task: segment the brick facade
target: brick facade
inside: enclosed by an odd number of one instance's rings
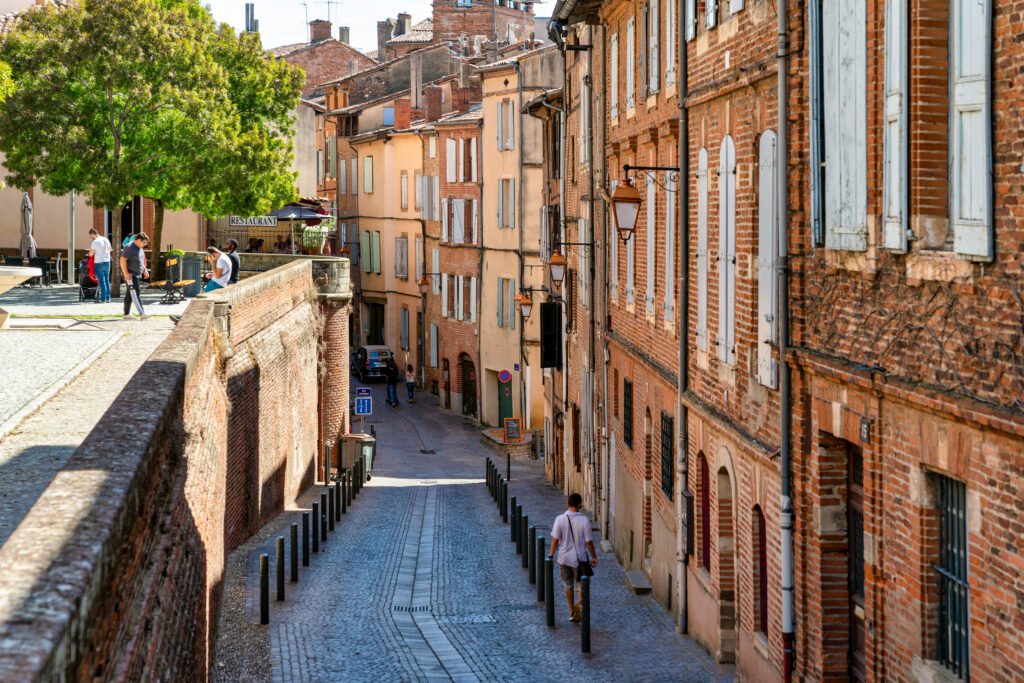
[[[297,46],[288,46],[270,51],[281,59],[301,68],[307,76],[302,91],[303,96],[308,96],[313,93],[324,90],[322,85],[376,66],[376,62],[354,48],[333,38],[327,38],[321,41]]]

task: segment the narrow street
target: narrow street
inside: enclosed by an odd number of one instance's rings
[[[485,461],[489,452],[479,443],[479,430],[437,406],[436,397],[421,394],[417,403],[393,409],[384,404],[384,386],[374,385],[374,423],[378,439],[378,458],[371,480],[307,568],[300,568],[299,584],[288,584],[285,603],[274,602],[274,543],[300,515],[293,512],[246,560],[246,615],[255,631],[259,621],[258,556],[265,551],[272,557],[269,642],[273,681],[550,680],[720,681],[734,678],[692,641],[676,634],[670,616],[649,596],[635,596],[627,590],[624,571],[611,554],[601,553],[592,593],[592,655],[580,654],[580,626],[570,623],[556,574],[556,628],[548,629],[540,603],[484,484]],[[544,481],[540,462],[513,462],[511,492],[546,539],[555,516],[565,508],[562,494]],[[218,668],[219,680],[235,680],[230,669]]]

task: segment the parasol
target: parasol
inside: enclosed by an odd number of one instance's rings
[[[31,200],[27,191],[23,196],[21,207],[21,222],[20,226],[21,238],[20,246],[22,258],[32,258],[36,257],[36,250],[37,246],[32,234],[33,226],[33,209]]]

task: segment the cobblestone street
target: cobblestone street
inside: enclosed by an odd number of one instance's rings
[[[288,535],[288,524],[301,518],[294,512],[278,518],[265,541],[246,557],[245,609],[250,637],[268,644],[273,681],[549,680],[730,681],[733,673],[716,665],[696,643],[675,633],[671,617],[649,596],[636,596],[627,591],[624,572],[611,554],[601,553],[592,593],[592,655],[580,654],[580,626],[570,623],[556,574],[556,629],[546,628],[543,605],[537,597],[483,481],[487,450],[479,442],[479,430],[437,406],[435,397],[421,395],[421,402],[392,409],[385,406],[383,387],[374,386],[375,423],[379,444],[373,477],[309,567],[300,569],[300,583],[288,585],[285,603],[274,602],[274,538]],[[513,462],[511,492],[546,539],[555,516],[565,508],[562,494],[544,481],[540,462]],[[270,628],[258,626],[258,557],[263,551],[271,555]],[[222,662],[218,649],[218,680],[237,680],[247,675]]]

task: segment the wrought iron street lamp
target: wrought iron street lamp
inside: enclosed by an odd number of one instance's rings
[[[647,173],[652,178],[650,172],[664,171],[672,173],[673,180],[678,177],[679,167],[647,166],[634,166],[626,163],[623,167],[624,171],[624,182],[616,188],[611,197],[613,222],[618,233],[623,242],[628,242],[634,233],[641,203],[641,198],[640,194],[633,184],[630,171],[639,171]]]
[[[519,309],[523,317],[524,321],[528,321],[529,318],[532,312],[532,307],[533,303],[528,293],[519,293],[514,298],[515,303]]]
[[[556,290],[560,290],[563,281],[565,276],[567,261],[560,251],[556,249],[549,260],[549,273],[553,284]]]

